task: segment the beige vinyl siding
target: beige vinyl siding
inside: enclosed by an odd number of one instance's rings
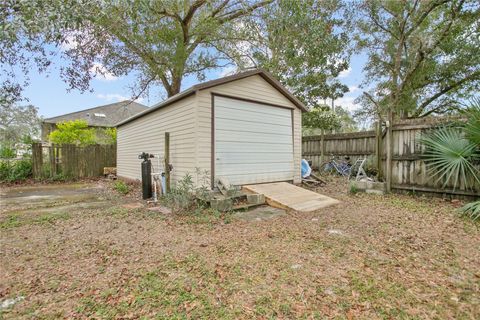
[[[289,100],[280,92],[272,86],[259,75],[255,75],[243,79],[234,81],[208,89],[197,92],[197,96],[198,102],[196,115],[197,123],[196,137],[197,151],[197,162],[199,169],[211,171],[211,102],[211,94],[214,93],[228,95],[234,97],[248,99],[282,106],[294,109],[294,157],[295,165],[294,182],[297,183],[301,182],[300,173],[301,149],[301,111]]]
[[[164,136],[165,132],[170,132],[170,159],[174,169],[172,173],[172,182],[176,182],[180,179],[187,173],[194,174],[196,164],[195,157],[196,148],[195,143],[195,103],[196,99],[194,95],[176,102],[168,106],[155,111],[119,127],[117,134],[117,172],[118,176],[131,179],[141,179],[141,173],[140,168],[141,160],[138,159],[138,155],[142,152],[158,154],[163,158],[164,154]],[[157,166],[157,160],[152,158],[152,165]]]

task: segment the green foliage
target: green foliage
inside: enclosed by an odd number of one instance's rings
[[[12,147],[8,146],[4,146],[0,147],[0,158],[7,159],[14,158],[16,157],[16,153],[14,149]]]
[[[349,193],[354,195],[358,193],[359,191],[357,187],[354,182],[351,182],[350,185]]]
[[[335,106],[335,113],[338,117],[340,122],[340,125],[338,129],[338,132],[348,133],[351,132],[355,132],[359,131],[359,128],[357,123],[350,112],[344,108],[340,106]]]
[[[478,201],[472,202],[467,204],[460,209],[460,213],[465,216],[475,221],[480,221],[480,200]]]
[[[176,211],[181,209],[187,212],[195,206],[196,202],[195,197],[196,192],[194,185],[193,179],[191,175],[187,173],[183,177],[180,181],[178,181],[175,185],[171,187],[170,193],[168,193],[163,197],[169,205]]]
[[[439,129],[435,129],[420,138],[420,142],[426,147],[423,156],[426,163],[429,173],[439,181],[443,181],[444,186],[451,180],[454,185],[454,189],[462,181],[470,187],[469,180],[474,184],[480,184],[480,178],[478,169],[473,165],[474,161],[480,160],[480,154],[478,145],[466,139],[462,129],[457,127],[444,127]]]
[[[467,121],[464,128],[466,136],[471,142],[476,144],[480,149],[480,98],[476,97],[471,100],[471,103],[467,110],[463,111],[463,115],[467,118]]]
[[[32,163],[31,159],[24,159],[20,160],[0,160],[0,182],[12,182],[26,180],[32,176]]]
[[[21,70],[27,74],[33,66],[43,72],[53,60],[49,54],[46,44],[61,47],[67,45],[69,50],[60,50],[60,55],[71,63],[62,67],[62,74],[70,87],[84,91],[89,89],[90,82],[95,74],[104,75],[108,73],[118,76],[134,73],[138,76],[135,89],[143,93],[149,85],[162,86],[169,97],[180,91],[182,79],[188,76],[195,76],[200,80],[204,80],[206,71],[224,66],[228,57],[223,50],[225,42],[239,41],[240,36],[236,32],[243,18],[255,14],[258,9],[271,3],[273,0],[231,1],[216,0],[210,1],[97,1],[45,0],[41,1],[4,1],[0,7],[0,30],[5,30],[5,37],[0,38],[0,56],[7,64],[24,66]],[[9,73],[8,65],[4,69],[13,82],[17,79]]]
[[[76,120],[63,122],[57,124],[57,129],[50,133],[49,138],[50,142],[57,144],[66,144],[85,145],[94,144],[96,140],[95,130],[93,128],[89,128],[87,122],[84,120]]]
[[[257,65],[269,71],[285,85],[301,100],[309,106],[314,106],[319,99],[342,97],[349,88],[338,80],[338,75],[349,67],[350,51],[349,24],[351,20],[347,11],[348,7],[342,0],[328,0],[324,1],[308,0],[285,0],[273,2],[270,6],[266,7],[260,19],[255,19],[244,26],[250,30],[258,30],[261,36],[253,40],[260,42],[260,46],[248,46],[236,63],[241,67],[250,65],[252,60]]]
[[[115,128],[107,128],[105,129],[104,130],[104,134],[109,138],[107,142],[110,144],[112,144],[116,143],[117,139],[117,129]]]
[[[207,205],[210,195],[209,189],[210,185],[209,171],[202,171],[198,168],[196,168],[197,184],[201,185],[200,187],[196,187],[192,177],[189,173],[185,174],[182,179],[173,186],[172,187],[170,192],[163,196],[165,202],[175,211],[181,211],[187,213],[201,212],[203,208]]]
[[[327,130],[332,130],[340,127],[341,123],[340,118],[326,106],[317,105],[308,112],[303,113],[302,120],[302,125],[307,128],[317,128]]]
[[[129,192],[129,188],[127,184],[123,181],[119,180],[114,183],[114,189],[120,193],[125,195],[126,194]]]
[[[8,146],[14,148],[16,144],[23,143],[32,143],[32,137],[37,136],[40,130],[40,123],[41,119],[38,115],[38,109],[32,105],[20,106],[16,106],[9,104],[2,104],[0,110],[0,145],[4,147]]]
[[[448,112],[459,107],[460,102],[467,96],[479,91],[480,75],[480,57],[478,53],[480,34],[478,23],[480,16],[480,8],[477,0],[455,1],[403,1],[374,0],[365,2],[359,7],[357,42],[358,48],[367,52],[368,60],[364,69],[365,75],[365,85],[374,88],[360,99],[363,113],[371,116],[385,114],[386,110],[390,109],[405,117],[422,117],[431,114]]]

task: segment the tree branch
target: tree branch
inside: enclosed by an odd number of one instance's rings
[[[226,13],[220,16],[219,15],[218,22],[221,24],[235,19],[246,15],[252,12],[257,9],[267,5],[273,2],[273,0],[266,0],[254,4],[246,8],[242,9],[237,9]]]
[[[476,71],[469,75],[445,87],[441,90],[425,101],[418,107],[414,115],[418,115],[422,113],[426,108],[429,105],[437,99],[443,95],[457,88],[463,84],[464,83],[473,79],[480,79],[480,71]]]

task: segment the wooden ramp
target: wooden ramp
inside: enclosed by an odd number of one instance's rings
[[[244,189],[251,192],[262,194],[264,195],[267,203],[273,207],[285,209],[289,209],[300,212],[310,212],[339,203],[338,200],[296,186],[286,182],[281,182],[277,183],[273,183],[242,186]]]

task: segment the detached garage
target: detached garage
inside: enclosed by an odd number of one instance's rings
[[[170,161],[173,166],[172,183],[178,181],[188,173],[193,177],[194,183],[198,186],[205,184],[204,176],[207,175],[213,188],[218,178],[226,178],[231,185],[240,185],[284,181],[301,182],[300,170],[301,154],[301,113],[306,110],[305,106],[285,89],[279,82],[266,72],[261,70],[254,70],[196,85],[122,122],[117,125],[117,175],[122,178],[139,180],[141,176],[139,154],[143,152],[164,155],[164,132],[170,132]]]

